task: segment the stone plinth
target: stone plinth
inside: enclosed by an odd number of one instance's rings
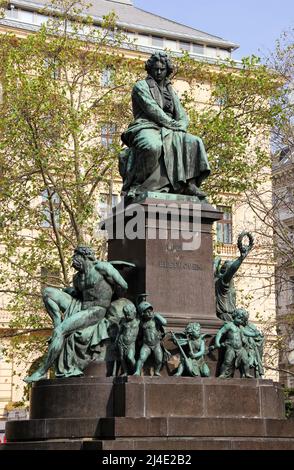
[[[280,385],[269,380],[237,379],[224,380],[212,378],[143,377],[113,378],[92,378],[45,380],[33,385],[31,401],[31,412],[29,420],[7,422],[6,429],[8,444],[1,446],[0,450],[15,449],[35,449],[132,450],[136,449],[149,450],[237,449],[294,449],[294,420],[284,420],[284,406],[282,389]]]
[[[143,229],[138,227],[140,239],[130,239],[126,236],[117,239],[118,232],[126,233],[131,218],[129,206],[126,210],[118,210],[113,218],[107,221],[106,229],[110,224],[113,228],[113,234],[108,243],[108,257],[109,261],[122,259],[136,264],[136,269],[131,272],[127,279],[129,286],[128,294],[133,302],[140,293],[150,293],[149,301],[153,304],[155,310],[160,312],[167,318],[169,327],[182,328],[190,321],[197,321],[201,323],[204,331],[215,331],[221,324],[216,317],[215,308],[213,265],[212,230],[212,223],[222,218],[222,214],[209,204],[198,204],[197,198],[166,195],[159,195],[155,198],[155,193],[147,193],[140,203],[138,214],[143,218]],[[174,236],[178,221],[180,215],[178,239]],[[164,235],[164,220],[166,220],[166,239],[162,239]],[[194,242],[195,250],[191,242],[193,236]]]

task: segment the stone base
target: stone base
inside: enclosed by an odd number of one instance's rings
[[[104,431],[91,438],[66,438],[30,441],[9,442],[4,445],[0,446],[0,450],[103,450],[107,451],[158,450],[172,451],[183,450],[294,450],[294,420],[285,421],[277,420],[219,419],[216,424],[214,419],[206,420],[202,418],[198,419],[178,418],[167,419],[147,418],[142,419],[138,418],[133,419],[123,418],[104,419]],[[113,431],[107,433],[107,427]]]
[[[214,450],[283,449],[294,450],[294,420],[285,420],[283,396],[280,385],[269,380],[237,379],[224,380],[212,378],[130,377],[126,378],[84,378],[49,380],[44,380],[34,384],[32,391],[30,420],[11,421],[6,424],[7,444],[1,446],[1,450],[80,450]]]

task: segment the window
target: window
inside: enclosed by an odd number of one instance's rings
[[[204,45],[198,44],[193,44],[192,47],[192,49],[194,53],[203,55],[204,53]]]
[[[101,220],[105,220],[106,219],[111,215],[112,215],[112,208],[116,206],[119,203],[120,197],[119,195],[103,193],[100,193],[98,205],[98,213]]]
[[[113,75],[113,71],[112,67],[107,67],[102,71],[101,78],[101,86],[104,87],[108,87],[112,85],[113,85],[113,78],[112,73]]]
[[[112,143],[113,143],[113,139],[116,131],[116,126],[111,124],[106,124],[102,126],[101,131],[101,143],[105,148],[109,148]]]
[[[56,80],[60,78],[60,69],[55,58],[53,57],[46,57],[44,61],[44,65],[51,73],[51,77]]]
[[[216,52],[217,54],[216,48],[214,47],[207,46],[206,49],[206,55],[210,57],[216,57]]]
[[[139,34],[138,43],[142,45],[150,46],[151,40],[150,35],[146,35],[141,33]]]
[[[14,5],[10,5],[9,7],[8,5],[8,9],[6,13],[6,16],[9,18],[17,19],[19,15],[19,11]]]
[[[180,41],[180,48],[181,50],[190,51],[190,47],[191,47],[190,43],[185,41]]]
[[[24,22],[25,23],[33,24],[34,20],[34,13],[29,11],[21,10],[19,12],[19,17],[20,21]]]
[[[52,228],[52,220],[50,207],[49,202],[49,193],[47,189],[43,191],[41,195],[42,199],[42,216],[41,227],[44,228]],[[55,193],[52,189],[52,193],[50,189],[51,202],[52,200],[54,218],[56,225],[59,226],[60,212],[60,199],[57,193]]]
[[[220,206],[218,206],[218,210],[219,210],[224,213],[223,214],[223,219],[217,223],[217,242],[225,244],[232,244],[232,211],[230,207]]]
[[[294,276],[290,276],[289,279],[289,303],[290,305],[294,304]]]
[[[152,44],[153,46],[163,48],[164,44],[163,38],[158,36],[152,36]]]
[[[59,286],[60,284],[60,273],[58,270],[50,269],[46,267],[41,267],[41,287],[42,289],[47,286]]]
[[[229,58],[231,56],[230,51],[222,48],[218,48],[220,49],[217,49],[217,56],[224,59]]]
[[[288,346],[288,362],[292,365],[294,365],[294,338],[290,339]],[[293,378],[294,380],[294,377]]]

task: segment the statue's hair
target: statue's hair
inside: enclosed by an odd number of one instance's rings
[[[167,54],[163,52],[158,52],[153,54],[152,54],[145,64],[145,69],[149,75],[150,73],[152,68],[156,62],[160,62],[166,66],[167,70],[167,76],[169,76],[173,73],[174,69],[174,67],[171,61],[171,60]]]
[[[201,325],[199,323],[195,322],[191,323],[190,323],[186,326],[185,331],[185,332],[194,331],[196,328],[199,329],[201,328]]]
[[[124,314],[130,312],[136,312],[136,308],[134,304],[130,303],[126,305],[123,308],[123,312]]]
[[[249,315],[248,311],[243,308],[238,308],[233,312],[232,317],[235,318],[238,314],[239,318],[240,316],[244,318],[246,321],[247,319],[248,321]]]
[[[94,251],[91,247],[83,246],[79,246],[74,250],[74,254],[79,254],[86,258],[87,258],[92,261],[96,261],[96,257]]]

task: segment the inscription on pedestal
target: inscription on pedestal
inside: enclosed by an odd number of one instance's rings
[[[169,270],[169,269],[173,270],[177,270],[179,271],[183,270],[198,271],[202,271],[203,269],[200,265],[193,263],[181,262],[176,261],[172,262],[166,260],[164,261],[159,261],[159,266],[160,268]]]

